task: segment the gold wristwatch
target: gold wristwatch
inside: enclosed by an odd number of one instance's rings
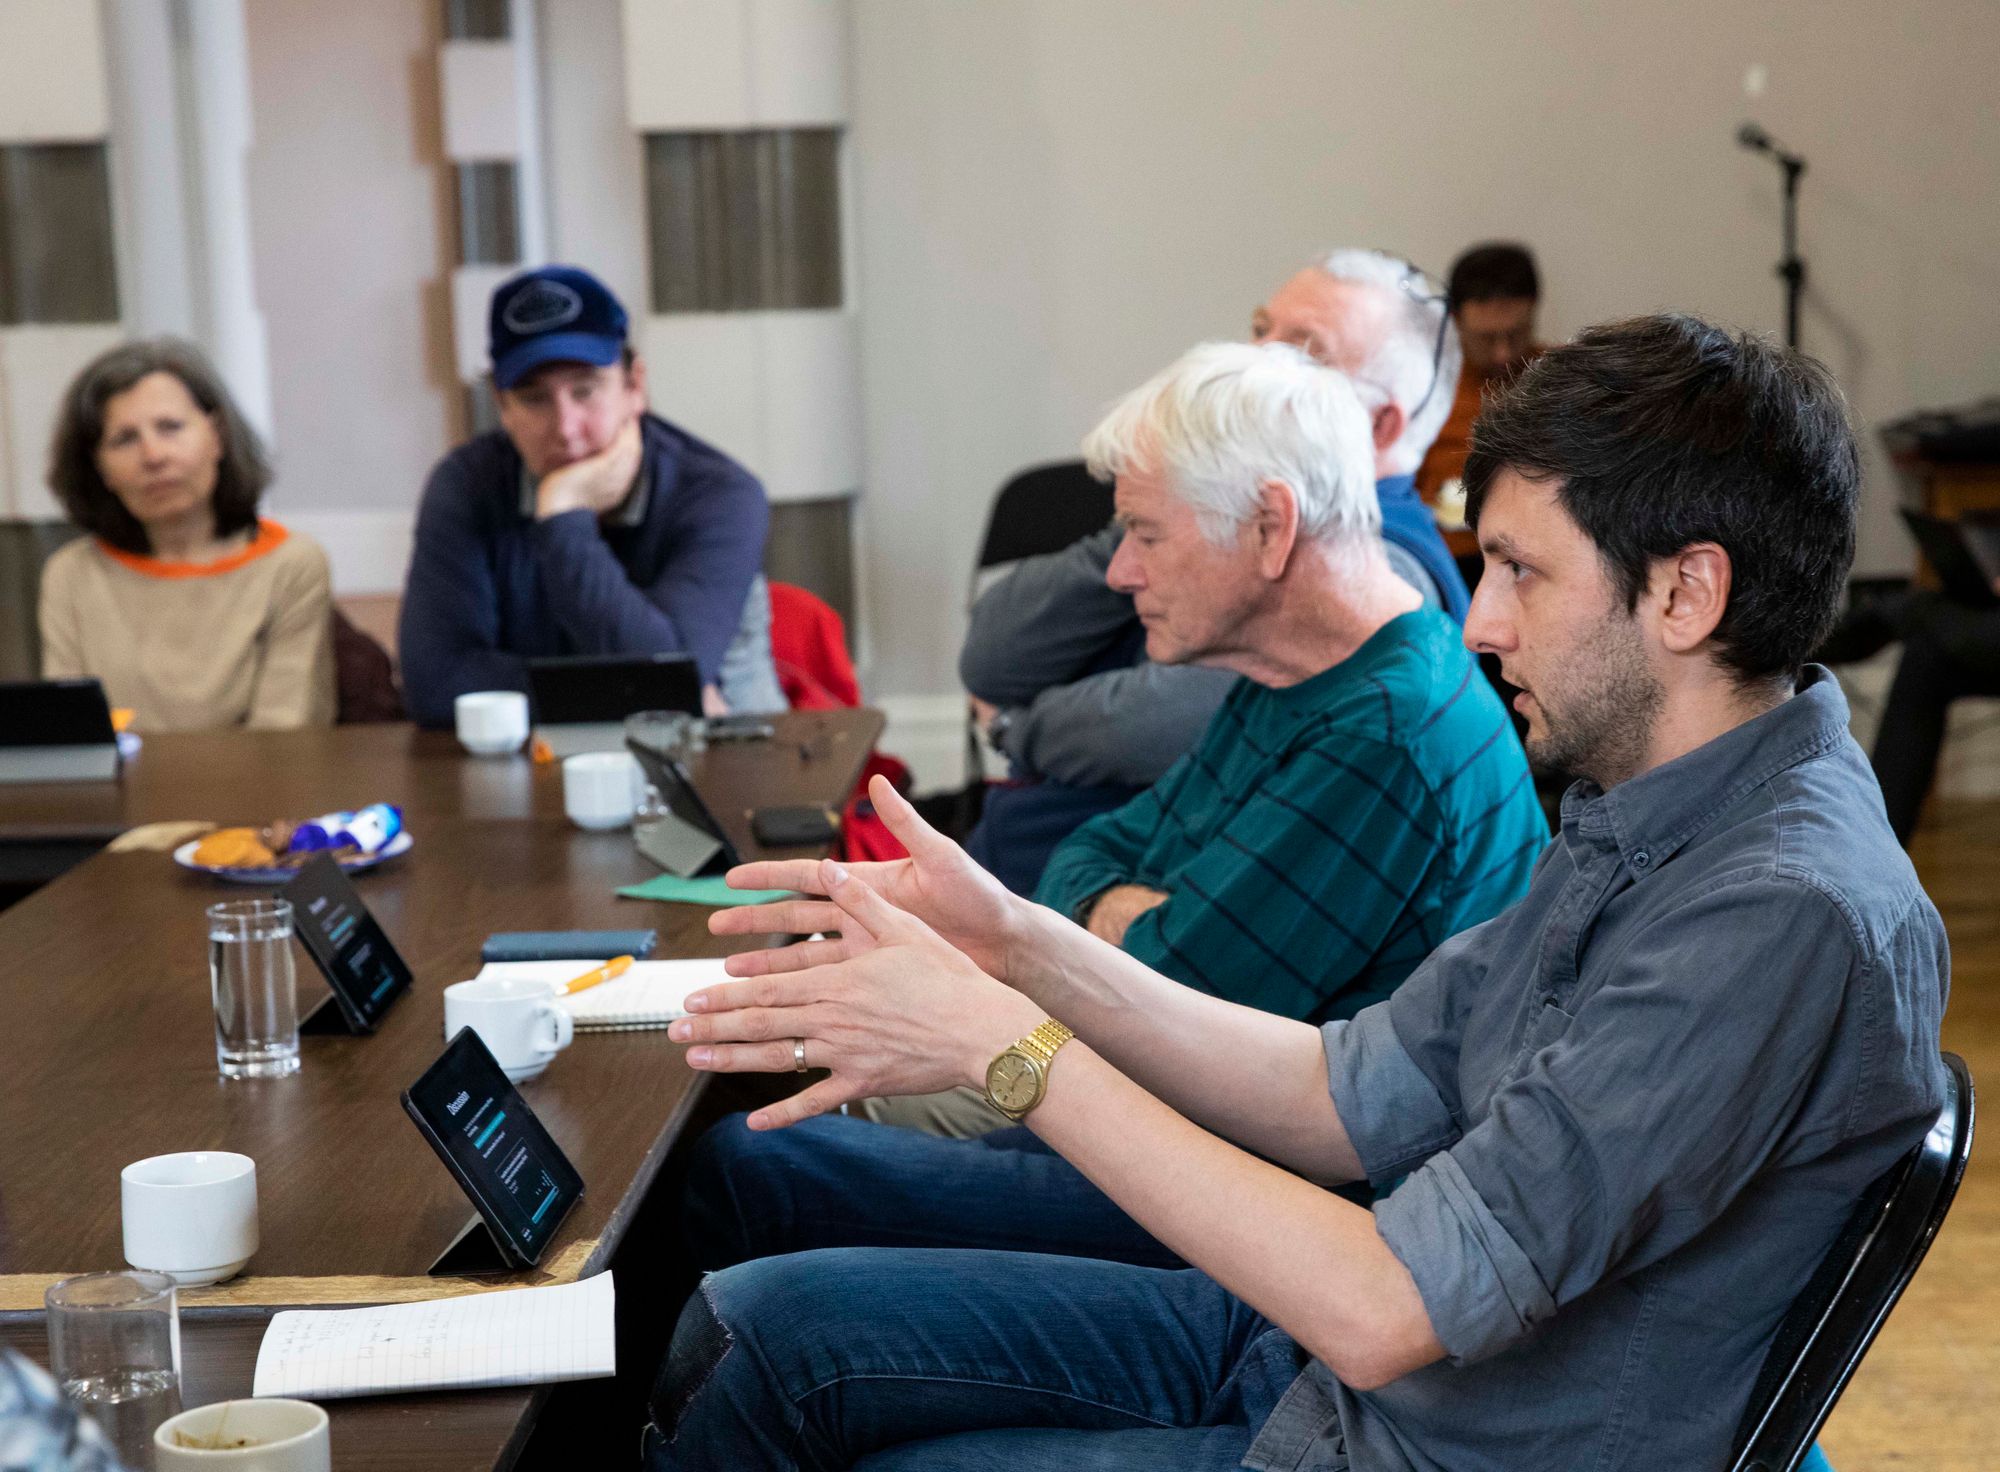
[[[986,1076],[986,1095],[989,1102],[1010,1119],[1018,1122],[1041,1102],[1046,1092],[1049,1068],[1057,1051],[1075,1035],[1070,1029],[1053,1019],[1048,1019],[1019,1041],[1002,1052],[989,1065]]]

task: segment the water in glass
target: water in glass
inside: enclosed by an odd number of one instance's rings
[[[126,1467],[137,1469],[153,1465],[153,1433],[158,1426],[181,1410],[178,1376],[172,1370],[121,1370],[108,1373],[64,1380],[61,1387],[66,1397],[103,1430]]]
[[[209,907],[210,965],[218,1066],[225,1078],[280,1077],[297,1071],[300,1065],[291,907],[288,901],[273,899],[230,902]]]

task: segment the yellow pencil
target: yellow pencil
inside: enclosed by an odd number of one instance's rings
[[[559,994],[568,995],[582,991],[623,974],[634,963],[634,957],[628,954],[614,958],[601,965],[570,980],[559,988]]]

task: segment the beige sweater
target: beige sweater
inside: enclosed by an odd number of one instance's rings
[[[79,540],[54,553],[44,568],[39,611],[44,673],[49,678],[94,676],[103,682],[111,705],[134,710],[133,729],[154,732],[241,726],[274,730],[332,723],[335,712],[330,580],[326,555],[311,541],[265,519],[249,548],[211,564],[174,563],[122,552],[94,539]]]

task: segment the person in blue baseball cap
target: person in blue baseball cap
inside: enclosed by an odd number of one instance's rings
[[[401,615],[400,644],[406,705],[418,723],[449,726],[458,694],[525,687],[529,657],[688,652],[699,666],[709,712],[763,713],[786,708],[769,653],[769,597],[760,571],[769,512],[763,488],[744,466],[649,410],[644,362],[629,345],[627,311],[601,280],[575,265],[552,265],[521,272],[495,290],[489,313],[489,346],[500,427],[455,449],[432,471],[423,494]]]

